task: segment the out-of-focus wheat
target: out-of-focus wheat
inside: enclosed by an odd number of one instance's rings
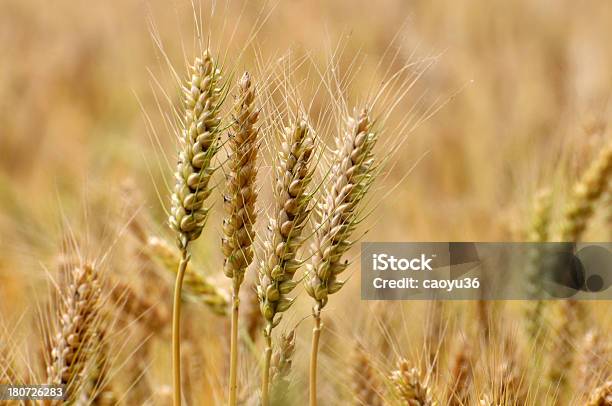
[[[110,364],[110,359],[109,346],[106,340],[106,331],[102,328],[98,328],[95,347],[95,354],[90,362],[91,364],[86,372],[86,380],[83,385],[80,396],[76,404],[80,406],[113,406],[117,405],[118,401],[117,397],[110,385],[110,378],[109,374]]]
[[[183,295],[186,299],[206,305],[213,313],[220,315],[226,315],[229,303],[229,296],[228,292],[211,281],[188,262],[183,281],[184,290]],[[160,262],[164,269],[176,275],[177,270],[181,261],[180,253],[163,239],[156,237],[148,237],[145,252],[152,257]]]
[[[543,292],[542,279],[544,272],[543,265],[542,250],[540,247],[535,247],[530,253],[528,268],[528,287],[531,300],[527,304],[525,319],[527,326],[527,332],[532,339],[540,339],[542,327],[542,313],[544,309],[544,301],[540,299]],[[543,243],[549,241],[552,204],[552,195],[550,191],[546,189],[539,192],[535,200],[532,219],[528,233],[528,240],[534,243]]]
[[[168,326],[169,316],[165,307],[155,303],[147,297],[140,294],[132,287],[125,283],[117,281],[110,290],[110,298],[116,305],[118,309],[140,323],[151,333],[160,333]]]
[[[612,404],[612,380],[610,380],[605,383],[599,387],[594,390],[591,394],[585,406],[608,406]]]
[[[48,357],[47,374],[47,383],[52,384],[61,384],[66,385],[67,401],[74,400],[78,394],[82,384],[81,376],[91,356],[92,349],[96,339],[96,325],[99,315],[99,301],[101,293],[97,271],[91,265],[83,265],[72,270],[69,275],[69,282],[60,294],[59,315],[55,335],[52,339],[51,352]]]
[[[547,377],[551,388],[555,389],[558,393],[558,401],[561,405],[570,389],[571,384],[570,377],[574,363],[576,352],[576,344],[575,340],[578,335],[579,326],[584,316],[581,312],[582,308],[579,303],[573,300],[565,300],[556,309],[557,313],[553,318],[555,323],[552,338],[549,342],[548,363]]]
[[[412,365],[409,361],[403,359],[398,362],[397,369],[392,372],[389,378],[393,385],[394,395],[399,405],[412,406],[434,406],[438,404],[434,399],[431,386],[430,388],[429,377],[424,377],[420,370]]]
[[[595,204],[606,191],[609,185],[612,172],[612,141],[602,148],[598,155],[587,169],[575,186],[564,216],[560,237],[560,241],[574,242],[579,241],[587,227],[588,223],[592,216],[595,208]]]
[[[358,405],[379,406],[383,406],[383,401],[381,395],[382,392],[379,379],[373,366],[371,358],[361,345],[357,345],[354,350],[354,354],[352,358],[351,367],[352,371],[351,384],[354,399]]]
[[[610,340],[602,334],[599,328],[596,326],[588,330],[578,348],[578,360],[577,364],[579,381],[578,386],[583,392],[587,393],[608,377],[612,375],[612,363],[610,362],[611,350]]]
[[[451,367],[451,373],[449,389],[448,402],[448,406],[461,406],[466,404],[469,400],[472,387],[473,374],[472,365],[472,352],[471,347],[467,341],[461,343],[458,349],[454,355]]]

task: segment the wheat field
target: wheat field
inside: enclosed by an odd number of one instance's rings
[[[164,1],[160,0],[100,2],[5,0],[0,4],[0,283],[0,384],[63,384],[67,398],[39,404],[107,405],[487,405],[612,405],[612,320],[609,301],[365,301],[360,297],[360,241],[604,242],[612,237],[612,138],[610,130],[612,82],[612,4],[602,1],[400,1]],[[7,404],[38,404],[12,399]]]

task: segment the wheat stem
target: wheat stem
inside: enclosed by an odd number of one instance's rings
[[[181,406],[181,381],[180,358],[180,332],[181,298],[181,292],[184,275],[190,258],[187,250],[187,246],[181,249],[181,261],[178,268],[175,286],[173,302],[172,340],[172,351],[173,355],[172,359],[173,377],[173,385],[174,406]]]
[[[265,336],[266,344],[265,353],[264,366],[262,378],[262,406],[268,406],[270,402],[269,392],[270,382],[270,370],[272,354],[272,347],[271,326],[269,325],[266,329]]]
[[[317,375],[319,342],[321,330],[321,322],[320,311],[317,305],[313,311],[314,323],[312,338],[312,344],[310,358],[310,375],[309,379],[310,385],[310,406],[317,406]]]
[[[230,351],[230,373],[229,396],[229,405],[235,406],[237,401],[237,379],[238,357],[238,330],[239,308],[239,286],[234,285],[232,293],[232,305]]]

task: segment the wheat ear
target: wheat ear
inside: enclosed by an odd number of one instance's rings
[[[289,375],[291,371],[292,364],[292,360],[295,350],[295,331],[293,330],[286,334],[281,334],[278,348],[274,353],[271,362],[270,374],[271,390],[271,399],[273,404],[279,405],[291,403],[288,397],[288,389],[290,385]]]
[[[541,297],[543,289],[541,280],[543,271],[542,249],[535,248],[530,253],[527,274],[528,272],[528,286],[530,299],[525,315],[525,319],[527,323],[527,331],[531,339],[539,339],[542,326],[541,319],[545,304]],[[552,196],[549,190],[541,190],[536,197],[533,210],[533,216],[528,234],[529,241],[536,243],[543,243],[549,241],[550,237],[550,227],[552,207]]]
[[[169,318],[167,309],[151,301],[148,297],[141,295],[134,289],[126,283],[117,281],[114,286],[110,291],[110,298],[119,309],[132,318],[140,323],[151,333],[157,333],[164,330],[168,324]]]
[[[585,335],[579,348],[578,370],[579,374],[579,387],[584,392],[588,392],[595,386],[609,376],[612,376],[612,366],[609,361],[611,353],[610,354],[611,345],[609,341],[597,326],[590,329]]]
[[[575,186],[568,206],[566,209],[560,237],[561,241],[575,242],[580,240],[593,214],[594,210],[595,204],[606,191],[609,185],[612,172],[612,143],[610,143],[603,148],[595,159]]]
[[[99,317],[99,300],[101,291],[96,270],[91,266],[85,265],[74,269],[68,274],[69,282],[60,297],[60,307],[58,330],[52,340],[51,351],[47,367],[47,383],[52,384],[61,384],[66,385],[66,400],[72,401],[78,393],[83,372],[91,354],[96,335],[95,325]]]
[[[259,279],[257,289],[261,312],[265,321],[264,336],[266,340],[265,359],[262,380],[262,404],[267,406],[269,402],[269,393],[270,363],[272,352],[272,330],[280,321],[282,313],[289,309],[294,300],[288,296],[297,284],[292,278],[302,263],[297,258],[297,252],[302,243],[301,235],[310,211],[309,204],[311,197],[306,190],[313,176],[310,166],[314,145],[313,134],[305,120],[301,119],[285,129],[275,177],[276,201],[273,215],[269,220],[268,230],[269,234],[264,248],[265,252],[259,268]]]
[[[467,404],[469,397],[473,379],[472,362],[472,349],[466,339],[460,346],[455,354],[452,363],[450,385],[449,389],[448,406],[461,406]]]
[[[219,110],[222,100],[222,90],[219,86],[221,75],[208,51],[201,58],[197,58],[192,68],[191,78],[184,88],[184,104],[185,112],[181,137],[181,149],[175,174],[176,183],[172,199],[171,215],[168,222],[177,234],[178,247],[181,251],[181,260],[178,268],[174,292],[172,334],[173,384],[173,397],[175,406],[181,405],[180,372],[180,320],[182,284],[189,258],[188,245],[200,236],[208,216],[208,208],[204,206],[204,201],[211,193],[209,182],[213,172],[212,159],[218,150],[218,135],[220,128]]]
[[[398,364],[397,369],[392,372],[389,378],[393,385],[395,397],[399,400],[399,404],[407,406],[434,406],[438,403],[433,399],[432,390],[430,386],[428,377],[424,377],[418,368],[412,366],[409,361],[403,359]]]
[[[523,365],[521,365],[514,340],[509,336],[505,336],[501,357],[497,372],[499,379],[497,385],[498,391],[496,391],[500,403],[518,404],[522,405],[527,404],[528,393],[526,385],[524,383],[524,378],[522,374],[525,369]]]
[[[313,307],[314,325],[312,339],[312,347],[310,369],[310,406],[317,406],[316,393],[318,345],[321,329],[321,311],[328,301],[328,296],[339,291],[344,284],[336,278],[347,268],[347,263],[342,261],[342,257],[351,245],[349,239],[358,221],[357,207],[372,183],[375,171],[373,151],[377,138],[376,133],[372,131],[372,125],[367,110],[363,110],[354,118],[349,118],[348,129],[337,141],[337,148],[331,170],[332,186],[323,199],[319,212],[319,221],[317,225],[313,245],[313,249],[305,283],[306,292],[316,301]]]
[[[599,387],[594,390],[591,394],[585,406],[608,406],[612,404],[612,380],[609,380]]]
[[[90,362],[91,366],[87,377],[87,381],[81,393],[80,399],[76,404],[80,406],[114,406],[118,403],[115,394],[109,384],[109,366],[110,368],[108,343],[105,336],[105,330],[106,326],[98,326],[95,347],[96,350],[93,358]]]
[[[555,328],[555,332],[550,343],[549,356],[554,358],[550,359],[547,375],[551,388],[557,388],[558,394],[558,402],[560,402],[562,397],[569,391],[571,382],[568,375],[571,370],[574,363],[575,353],[575,345],[574,341],[576,337],[579,324],[583,317],[582,308],[576,300],[565,300],[560,305],[557,310],[561,313],[554,318],[557,322]]]
[[[372,361],[369,355],[362,346],[358,344],[354,350],[352,366],[352,379],[351,383],[353,395],[358,405],[378,406],[382,406],[381,389],[380,391],[379,382],[376,371],[372,364]]]
[[[256,126],[259,112],[254,109],[255,94],[249,74],[245,72],[238,84],[238,95],[235,103],[234,118],[229,143],[230,151],[227,178],[227,190],[224,196],[224,205],[228,216],[224,219],[223,228],[222,250],[225,258],[224,267],[224,272],[227,277],[232,279],[232,307],[231,330],[229,404],[232,406],[236,405],[237,397],[238,337],[239,303],[239,291],[244,278],[245,271],[252,261],[253,257],[252,243],[254,239],[254,232],[253,228],[256,217],[255,205],[257,194],[255,183],[257,172],[257,140],[258,130]]]

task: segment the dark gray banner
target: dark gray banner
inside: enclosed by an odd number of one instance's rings
[[[384,243],[368,242],[361,244],[361,297],[366,300],[536,300],[572,299],[579,300],[612,300],[612,243],[506,243],[454,242]]]

